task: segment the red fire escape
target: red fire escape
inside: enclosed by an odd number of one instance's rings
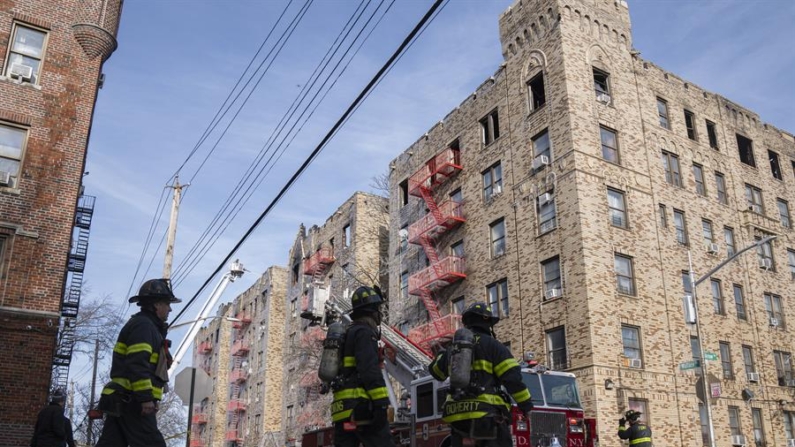
[[[191,423],[191,434],[190,447],[206,447],[205,441],[202,438],[204,428],[208,422],[207,415],[199,404],[194,405],[194,411]],[[212,351],[214,345],[209,341],[203,341],[197,345],[197,352],[199,356],[199,362],[200,366],[209,376],[210,372],[210,359],[209,355]]]
[[[462,203],[450,200],[437,204],[433,195],[434,189],[461,170],[460,153],[457,148],[448,147],[431,159],[409,178],[408,194],[423,198],[429,211],[427,215],[410,225],[408,231],[408,241],[413,244],[421,245],[430,263],[429,267],[419,271],[409,277],[408,294],[420,296],[429,314],[429,322],[410,331],[409,338],[424,348],[428,348],[433,341],[443,337],[450,337],[458,327],[459,316],[452,314],[442,317],[433,296],[433,292],[465,278],[465,261],[463,257],[449,256],[439,259],[435,244],[438,237],[456,227],[465,221]]]
[[[225,440],[239,445],[243,444],[244,440],[242,422],[243,424],[243,415],[247,408],[242,391],[248,378],[248,372],[243,366],[247,359],[250,348],[248,343],[245,339],[245,330],[252,321],[250,315],[244,312],[240,312],[236,317],[239,321],[233,323],[234,330],[234,341],[232,345],[231,354],[233,358],[233,365],[229,376],[230,386],[230,399],[227,407],[228,415],[227,429],[226,433]]]

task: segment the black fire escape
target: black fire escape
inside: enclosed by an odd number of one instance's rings
[[[89,237],[89,232],[93,214],[95,200],[94,196],[80,195],[75,214],[72,242],[68,258],[66,285],[62,305],[60,324],[57,345],[53,360],[52,381],[53,388],[66,389],[69,369],[75,342],[75,323],[78,313],[83,281],[83,273],[85,269]]]

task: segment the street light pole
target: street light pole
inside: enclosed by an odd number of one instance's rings
[[[747,251],[761,246],[775,239],[776,235],[763,238],[735,253],[731,256],[723,261],[697,280],[693,268],[692,259],[690,251],[688,249],[689,274],[692,292],[695,322],[696,327],[699,351],[699,360],[702,373],[702,389],[707,416],[710,442],[710,447],[716,447],[712,414],[710,402],[710,391],[707,379],[707,367],[701,331],[701,326],[698,314],[697,286],[710,277],[720,269]]]

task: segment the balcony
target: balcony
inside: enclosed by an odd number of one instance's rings
[[[414,295],[420,295],[423,290],[434,291],[453,283],[466,278],[465,269],[465,258],[453,256],[448,256],[436,263],[416,273],[409,277],[409,294]]]
[[[457,314],[449,314],[437,320],[429,322],[410,330],[407,338],[422,348],[430,352],[430,342],[442,338],[452,339],[455,331],[461,327],[461,315]]]
[[[226,433],[225,440],[229,442],[242,443],[243,441],[242,435],[240,434],[238,430],[232,429],[226,431]]]
[[[231,356],[243,356],[247,355],[250,349],[248,343],[242,340],[238,340],[233,343],[231,351]]]
[[[241,321],[234,321],[232,324],[233,328],[239,329],[243,328],[247,326],[252,322],[252,318],[250,314],[246,312],[240,312],[236,315],[236,319]]]
[[[193,433],[191,439],[190,443],[190,447],[204,447],[206,446],[205,441],[199,438],[194,438],[193,436],[197,435]]]
[[[336,261],[333,254],[333,248],[329,247],[323,247],[315,253],[304,262],[304,275],[313,275],[320,270],[325,268],[328,265]]]
[[[197,350],[199,354],[207,354],[211,352],[213,348],[213,347],[212,343],[205,341],[206,342],[201,342],[198,346]]]
[[[192,423],[200,425],[207,424],[208,420],[207,414],[199,412],[201,413],[195,413],[192,418]]]
[[[244,369],[240,368],[236,368],[231,371],[230,376],[230,382],[235,383],[241,383],[245,382],[248,378],[248,372]]]
[[[460,162],[460,150],[449,147],[443,150],[430,160],[409,178],[409,194],[418,197],[422,197],[422,189],[430,189],[442,183],[447,179],[462,169]]]
[[[426,238],[433,239],[465,221],[463,214],[463,202],[446,201],[438,206],[438,210],[441,217],[441,222],[438,222],[434,213],[429,213],[411,225],[408,230],[408,242],[415,244],[420,244],[420,238]]]
[[[227,410],[231,412],[245,412],[247,407],[246,403],[243,401],[239,399],[233,399],[228,402]]]

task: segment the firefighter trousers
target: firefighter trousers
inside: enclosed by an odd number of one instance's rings
[[[483,420],[474,420],[454,422],[451,428],[451,447],[462,447],[464,444],[463,440],[467,437],[464,433],[471,432],[470,424],[485,424],[497,436],[493,439],[476,439],[473,445],[477,447],[513,447],[513,440],[511,436],[510,429],[506,423],[495,422],[493,418],[483,418]]]
[[[334,423],[334,447],[359,447],[360,444],[365,447],[395,447],[394,441],[388,423],[379,428],[368,425],[360,426],[354,431],[345,431],[342,422]]]
[[[141,404],[133,401],[122,405],[120,409],[121,413],[118,417],[106,415],[102,434],[94,447],[166,447],[166,442],[158,428],[155,414],[141,415]]]

